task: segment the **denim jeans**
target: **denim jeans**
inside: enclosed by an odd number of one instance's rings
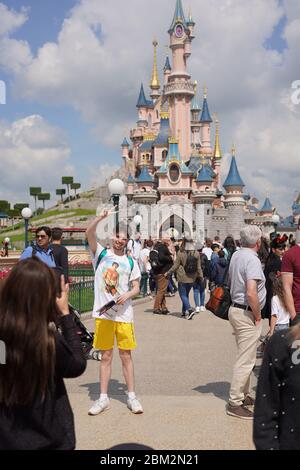
[[[274,329],[274,331],[280,331],[285,330],[289,328],[289,324],[277,324]]]
[[[193,286],[193,290],[195,305],[197,307],[204,306],[205,302],[205,287],[204,283],[194,283]]]
[[[148,281],[149,276],[147,272],[141,274],[140,289],[142,294],[145,296],[147,295]]]
[[[185,312],[192,308],[191,307],[189,300],[189,294],[191,289],[193,285],[192,283],[180,283],[179,281],[178,285],[178,289],[180,297],[182,301],[182,311]]]

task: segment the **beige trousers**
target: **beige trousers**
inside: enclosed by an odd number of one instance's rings
[[[251,386],[251,375],[256,362],[256,350],[258,345],[258,341],[262,331],[262,322],[257,326],[255,326],[252,312],[230,306],[229,315],[229,320],[234,331],[237,347],[237,358],[233,370],[233,376],[229,396],[229,404],[233,406],[238,406],[242,405],[244,399],[250,394]]]

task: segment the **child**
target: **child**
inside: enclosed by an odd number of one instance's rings
[[[279,272],[278,274],[273,276],[272,279],[273,296],[271,300],[271,312],[270,331],[269,336],[272,336],[273,333],[280,330],[284,330],[290,327],[289,326],[290,316],[287,310],[285,303],[283,291],[283,287],[281,275]]]

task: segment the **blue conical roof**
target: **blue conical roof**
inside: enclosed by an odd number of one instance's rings
[[[196,182],[211,182],[213,181],[213,177],[208,167],[208,165],[203,165],[200,171],[196,180]]]
[[[160,123],[160,130],[158,135],[153,144],[154,146],[157,145],[161,145],[168,146],[168,140],[170,132],[169,121],[169,119],[161,118]]]
[[[153,183],[154,181],[153,177],[150,174],[146,165],[145,164],[142,168],[141,172],[137,180],[137,183]]]
[[[136,106],[137,108],[142,107],[147,107],[149,103],[148,102],[146,99],[144,89],[143,84],[141,84],[141,87],[137,104]]]
[[[211,117],[210,114],[208,106],[207,99],[208,98],[204,97],[203,104],[202,113],[201,115],[200,122],[213,122]]]
[[[127,181],[130,185],[131,184],[135,183],[135,181],[132,175],[130,173],[129,175]]]
[[[232,158],[229,172],[227,177],[223,185],[225,188],[230,186],[243,187],[245,186],[240,176],[237,166],[235,156],[232,156]]]
[[[169,61],[169,57],[167,55],[165,64],[164,68],[164,71],[169,70],[171,70],[171,66]]]
[[[127,140],[126,137],[125,137],[121,145],[122,145],[122,147],[128,146],[129,148],[130,145]]]
[[[273,207],[268,197],[265,200],[265,201],[262,208],[261,208],[260,212],[271,212],[273,211]]]

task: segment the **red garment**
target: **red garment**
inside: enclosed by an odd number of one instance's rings
[[[300,246],[296,245],[293,247],[284,254],[282,261],[281,272],[292,273],[293,275],[293,280],[292,293],[294,301],[296,313],[300,314]]]

